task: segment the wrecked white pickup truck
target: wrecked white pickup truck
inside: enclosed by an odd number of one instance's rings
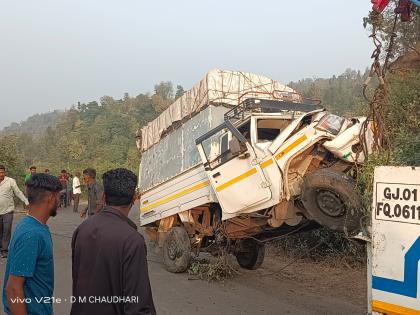
[[[170,272],[184,272],[188,267],[191,254],[205,251],[215,254],[222,248],[235,255],[241,267],[251,269],[259,268],[264,258],[264,242],[281,235],[293,233],[317,224],[336,230],[356,231],[360,224],[360,201],[353,178],[355,165],[362,163],[364,156],[359,137],[360,129],[366,118],[360,117],[348,119],[327,112],[319,103],[305,99],[292,89],[268,78],[248,73],[215,70],[208,73],[202,81],[176,101],[163,113],[139,132],[137,144],[142,153],[139,178],[140,200],[140,222],[150,238],[162,247],[165,266]],[[371,140],[370,126],[365,141],[369,144]]]

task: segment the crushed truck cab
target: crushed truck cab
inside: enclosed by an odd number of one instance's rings
[[[334,230],[350,232],[357,231],[360,225],[361,211],[360,198],[355,190],[355,165],[363,163],[365,153],[360,142],[360,131],[364,123],[368,126],[364,141],[369,146],[371,142],[371,127],[364,117],[346,118],[329,113],[317,102],[305,99],[293,90],[267,78],[251,74],[217,70],[209,73],[204,80],[185,95],[140,133],[138,145],[142,152],[139,186],[141,192],[140,207],[140,223],[145,226],[149,237],[162,247],[165,266],[171,272],[181,272],[187,270],[191,252],[206,251],[216,255],[222,249],[235,255],[240,265],[245,268],[254,269],[260,266],[264,257],[264,242],[278,236],[292,233],[315,226],[314,222]],[[200,96],[207,95],[202,103],[192,102]],[[175,113],[180,106],[182,113]]]

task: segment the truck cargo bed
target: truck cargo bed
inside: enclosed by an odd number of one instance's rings
[[[217,202],[217,198],[214,193],[202,164],[196,166],[142,194],[140,201],[140,224],[144,225],[180,212],[191,209],[198,206],[212,202]]]

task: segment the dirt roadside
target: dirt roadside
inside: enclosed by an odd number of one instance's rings
[[[366,314],[366,276],[364,271],[360,269],[350,269],[346,267],[327,267],[321,264],[299,261],[279,272],[291,259],[277,256],[274,251],[269,250],[266,259],[261,268],[255,271],[251,271],[240,269],[240,274],[236,277],[223,283],[211,283],[201,280],[195,280],[187,274],[172,274],[165,271],[162,265],[160,255],[150,246],[148,259],[149,263],[149,271],[156,307],[158,314],[339,314]],[[63,302],[54,304],[55,315],[61,315],[69,314],[70,309],[71,285],[71,252],[70,245],[72,232],[82,220],[69,209],[62,209],[56,218],[51,219],[49,223],[54,243],[55,267],[55,298],[61,298]],[[0,260],[1,283],[2,287],[5,264],[5,260]],[[130,217],[136,219],[137,209],[133,208]],[[15,217],[16,224],[22,216],[18,213]]]

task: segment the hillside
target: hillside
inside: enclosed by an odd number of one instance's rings
[[[9,156],[0,152],[0,163],[12,166],[12,170],[18,178],[24,171],[23,166],[36,165],[40,171],[46,168],[57,174],[63,167],[73,172],[88,167],[96,167],[99,173],[114,167],[125,167],[135,170],[139,162],[139,156],[135,144],[135,132],[142,125],[153,119],[177,97],[183,93],[182,87],[178,86],[175,96],[172,82],[161,82],[155,86],[155,91],[154,95],[140,94],[132,98],[126,93],[122,99],[115,99],[109,96],[102,97],[99,103],[95,101],[73,107],[65,112],[57,112],[37,115],[20,124],[14,124],[6,129],[0,138],[0,142],[15,152],[15,158],[12,164]]]
[[[43,135],[47,128],[55,126],[60,118],[60,117],[64,115],[64,112],[57,110],[48,113],[38,114],[34,115],[19,123],[13,123],[9,126],[4,128],[1,132],[11,134],[30,134],[37,138]]]

